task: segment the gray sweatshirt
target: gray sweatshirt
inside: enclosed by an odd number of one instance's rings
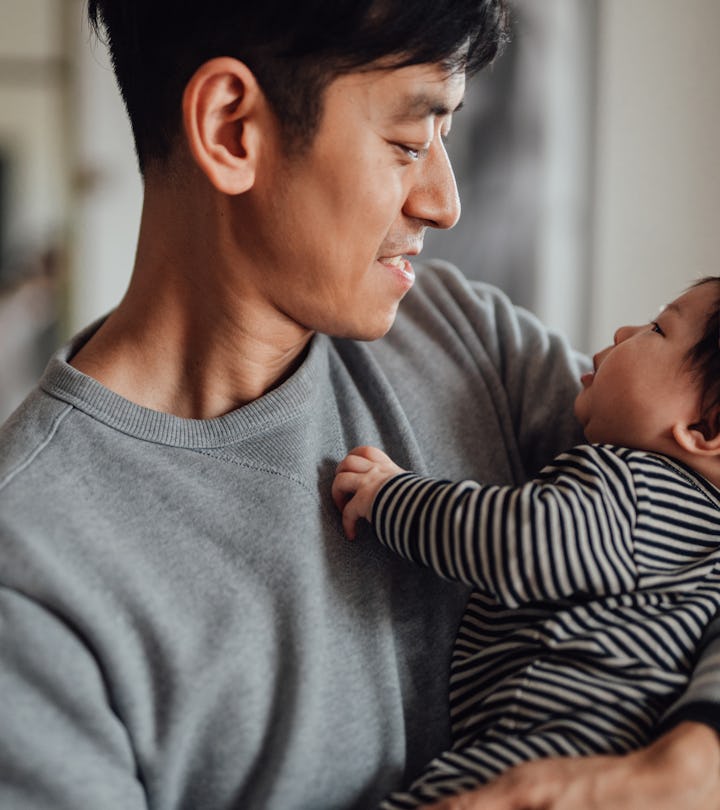
[[[300,369],[280,387],[237,411],[208,421],[187,420],[135,406],[69,366],[67,360],[92,333],[93,326],[52,359],[38,388],[0,431],[0,807],[15,810],[177,810],[366,808],[413,778],[449,742],[447,681],[450,651],[468,591],[401,560],[374,542],[346,542],[329,494],[334,466],[347,450],[360,443],[378,444],[403,465],[424,474],[518,484],[578,438],[570,406],[577,386],[579,359],[557,338],[491,288],[469,285],[454,269],[439,264],[421,271],[388,336],[370,345],[316,336]]]

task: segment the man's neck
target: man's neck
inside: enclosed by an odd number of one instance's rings
[[[300,364],[311,336],[309,332],[295,345],[285,349],[258,339],[239,328],[222,333],[218,330],[197,329],[162,319],[144,321],[127,319],[122,309],[118,309],[70,362],[74,367],[94,378],[114,392],[141,406],[187,418],[204,419],[217,417],[261,396],[284,381]]]
[[[238,258],[208,246],[223,245],[223,234],[202,231],[203,223],[173,206],[171,200],[146,197],[136,261],[130,288],[120,304],[90,340],[71,360],[72,365],[127,399],[145,407],[183,417],[203,419],[217,417],[259,397],[282,382],[298,367],[313,334],[279,313],[245,280]]]

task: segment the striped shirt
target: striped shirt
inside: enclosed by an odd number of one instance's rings
[[[521,487],[483,485],[470,481],[455,483],[405,474],[392,478],[378,494],[373,507],[373,524],[380,541],[402,556],[474,588],[455,644],[449,689],[454,748],[433,761],[407,794],[395,794],[383,807],[409,807],[477,786],[517,763],[546,756],[625,752],[647,743],[660,718],[687,685],[702,634],[720,607],[720,492],[698,474],[681,463],[659,454],[607,445],[582,445],[560,456],[534,480]]]

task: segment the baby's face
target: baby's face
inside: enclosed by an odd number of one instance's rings
[[[615,334],[613,344],[593,357],[594,372],[582,376],[582,389],[575,402],[575,413],[583,427],[587,440],[594,443],[608,443],[650,450],[666,451],[675,424],[681,421],[687,426],[700,419],[700,388],[687,361],[688,352],[700,339],[717,296],[716,284],[707,283],[693,288],[664,308],[656,320],[643,326],[621,327]]]

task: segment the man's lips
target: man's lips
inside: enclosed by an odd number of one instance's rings
[[[379,255],[377,260],[383,263],[395,263],[400,264],[404,259],[407,260],[419,254],[423,247],[422,243],[411,243],[404,246],[396,245],[387,245],[387,252]]]
[[[401,282],[402,287],[406,292],[414,284],[415,278],[414,268],[408,259],[400,255],[399,256],[379,257],[377,261],[392,272],[397,280]]]
[[[393,266],[401,268],[406,264],[408,260],[402,255],[397,255],[395,256],[383,257],[379,257],[378,260],[381,263],[386,265]]]

